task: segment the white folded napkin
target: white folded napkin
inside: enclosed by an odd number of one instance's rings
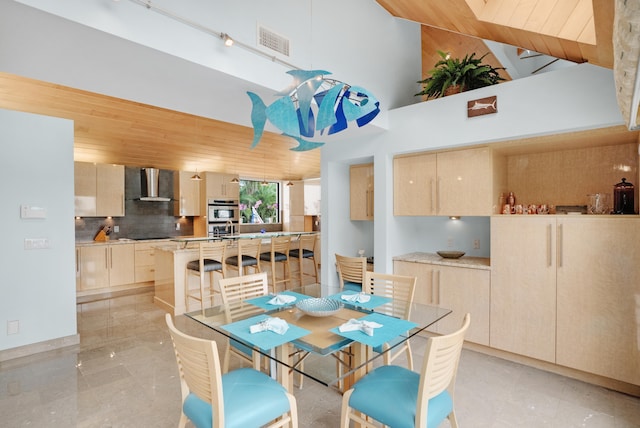
[[[278,294],[268,301],[267,303],[273,305],[283,305],[291,303],[295,301],[297,297],[290,295],[282,294]]]
[[[286,321],[280,318],[275,317],[271,317],[249,327],[252,334],[264,331],[271,331],[281,335],[285,333],[289,327]]]
[[[339,326],[339,331],[342,332],[354,331],[359,330],[370,336],[373,336],[375,327],[376,328],[382,327],[383,325],[376,322],[363,320],[350,319],[349,321]]]
[[[347,302],[360,303],[366,303],[370,301],[371,297],[370,295],[363,293],[357,293],[353,294],[343,294],[341,295],[341,299],[347,301]]]

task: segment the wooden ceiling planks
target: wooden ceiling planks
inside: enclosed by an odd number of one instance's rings
[[[294,141],[277,134],[266,132],[257,148],[251,151],[250,146],[253,136],[253,128],[246,127],[84,91],[0,72],[0,108],[35,113],[74,120],[75,137],[74,146],[74,159],[80,161],[121,164],[129,166],[149,166],[163,169],[211,171],[239,174],[244,177],[274,180],[297,180],[320,177],[320,150],[292,154],[289,149],[298,144]]]
[[[475,43],[471,38],[480,38],[499,42],[579,63],[587,61],[593,64],[613,69],[613,59],[611,38],[613,25],[613,2],[608,0],[450,0],[445,2],[440,0],[376,0],[379,4],[394,16],[421,23],[427,26],[468,36],[470,45]]]

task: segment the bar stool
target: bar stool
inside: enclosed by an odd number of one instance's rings
[[[262,272],[259,261],[262,239],[263,238],[254,238],[250,239],[237,239],[237,255],[229,257],[226,260],[227,268],[231,268],[238,271],[238,276],[250,274],[249,269],[253,269],[253,273],[258,273]]]
[[[223,279],[226,275],[225,254],[227,245],[226,241],[221,241],[215,242],[205,241],[199,243],[199,259],[191,261],[187,263],[185,271],[185,305],[188,312],[190,300],[196,300],[200,302],[203,311],[205,307],[204,303],[205,299],[211,299],[211,307],[214,303],[214,295],[216,291],[214,285],[214,275],[217,271]],[[199,276],[199,288],[194,288],[190,287],[189,282],[190,276]],[[209,287],[205,290],[205,276],[209,273]]]
[[[301,235],[298,241],[299,245],[299,249],[292,249],[288,252],[290,257],[298,259],[299,267],[299,281],[301,287],[303,284],[303,276],[310,276],[314,277],[316,283],[318,283],[318,269],[315,257],[315,246],[318,238],[318,234],[308,234],[306,235]],[[313,261],[314,274],[308,274],[304,273],[304,261],[305,259]]]
[[[260,261],[269,262],[271,267],[271,286],[273,289],[273,293],[277,293],[277,284],[284,283],[284,288],[286,289],[286,283],[290,283],[291,279],[291,274],[289,256],[291,237],[289,236],[271,237],[271,244],[269,252],[262,252],[260,255]],[[276,268],[276,263],[281,263],[283,267],[283,275],[281,279],[277,279]]]

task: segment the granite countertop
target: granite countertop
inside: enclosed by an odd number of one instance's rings
[[[144,243],[154,242],[161,243],[169,242],[170,238],[154,239],[130,239],[123,238],[119,239],[112,239],[105,241],[76,241],[74,245],[79,246],[105,245],[121,244],[125,244]]]
[[[443,258],[437,254],[433,253],[416,252],[406,254],[392,257],[394,261],[400,261],[420,263],[442,265],[455,267],[459,267],[479,269],[490,270],[490,258],[464,256],[457,259],[447,259]]]

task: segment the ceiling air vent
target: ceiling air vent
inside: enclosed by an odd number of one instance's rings
[[[290,40],[272,31],[261,26],[258,26],[258,45],[262,46],[277,52],[284,55],[288,57],[290,54]]]

